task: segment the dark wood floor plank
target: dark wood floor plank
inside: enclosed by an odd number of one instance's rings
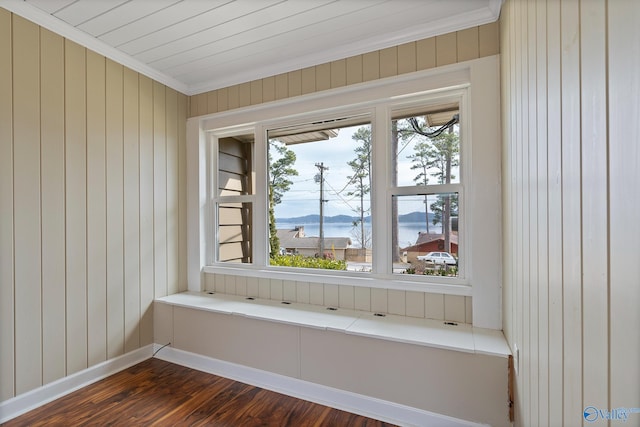
[[[390,424],[291,397],[156,359],[150,359],[129,368],[7,422],[2,425],[7,427],[26,426],[219,426],[223,427],[280,426],[303,427],[352,426],[382,427]]]

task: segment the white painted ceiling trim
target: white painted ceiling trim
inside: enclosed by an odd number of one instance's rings
[[[157,69],[48,13],[22,0],[0,0],[0,6],[68,39],[187,95],[192,95],[309,67],[365,53],[460,30],[497,21],[503,0],[486,0],[485,6],[463,13],[458,13],[436,21],[431,21],[426,24],[409,26],[400,30],[384,32],[380,31],[375,35],[350,43],[337,43],[322,49],[311,49],[308,54],[268,63],[263,62],[242,68],[244,71],[225,73],[213,79],[206,79],[190,84]]]

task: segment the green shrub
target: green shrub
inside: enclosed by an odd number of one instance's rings
[[[424,275],[437,276],[457,276],[458,272],[458,268],[453,266],[449,266],[447,267],[440,267],[433,269],[425,269],[423,272]]]
[[[342,260],[330,259],[311,257],[307,257],[300,255],[277,255],[270,258],[270,265],[275,266],[307,268],[327,269],[332,270],[346,270],[346,261]]]

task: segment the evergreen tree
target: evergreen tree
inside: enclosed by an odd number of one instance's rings
[[[414,133],[428,138],[427,141],[416,143],[413,155],[408,156],[414,163],[410,169],[420,171],[413,181],[420,185],[426,185],[428,181],[428,174],[435,178],[439,184],[449,184],[454,177],[451,169],[459,165],[459,135],[454,130],[454,121],[447,127],[439,128],[435,134],[426,127],[426,123],[415,117],[408,120],[410,126],[404,127],[401,134],[406,140]],[[433,221],[434,225],[441,223],[443,231],[445,250],[450,252],[451,215],[458,210],[458,195],[439,194],[436,202],[432,203],[429,207],[434,214]],[[427,228],[428,226],[428,213],[427,215]]]
[[[436,178],[439,184],[449,184],[455,176],[452,173],[452,168],[459,165],[459,137],[457,133],[453,132],[452,126],[448,132],[444,132],[435,137],[431,138],[431,146],[427,153],[429,158],[428,166],[435,171],[430,174]],[[445,248],[446,252],[451,252],[450,238],[451,224],[450,224],[452,212],[457,211],[458,199],[457,195],[442,194],[437,196],[437,201],[429,206],[434,213],[434,226],[437,222],[441,222],[443,232]]]
[[[370,234],[365,231],[364,219],[366,214],[370,212],[370,207],[365,208],[364,200],[371,190],[371,127],[360,127],[352,136],[352,139],[361,144],[354,150],[356,158],[346,163],[352,168],[354,174],[347,177],[349,181],[349,185],[354,185],[354,189],[346,193],[346,195],[358,197],[361,205],[355,210],[359,215],[359,220],[354,222],[354,227],[359,225],[361,231],[353,234],[361,248],[365,249],[370,246]]]
[[[418,170],[419,172],[412,180],[418,185],[426,186],[429,181],[429,175],[428,171],[429,167],[429,151],[430,147],[428,141],[419,141],[414,147],[414,154],[406,157],[413,162],[410,168],[412,170]],[[427,203],[428,197],[427,195],[424,196],[425,210],[425,222],[427,235],[430,233],[429,226],[429,220]]]
[[[269,160],[269,216],[270,248],[271,256],[278,255],[280,248],[280,243],[277,234],[275,215],[275,206],[281,202],[283,196],[290,188],[293,183],[289,178],[300,174],[293,166],[296,160],[296,155],[292,150],[288,149],[284,143],[271,139],[269,143],[268,162]]]

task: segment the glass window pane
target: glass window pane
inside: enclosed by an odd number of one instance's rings
[[[394,212],[392,226],[392,247],[394,271],[396,273],[458,277],[458,257],[459,251],[458,228],[458,203],[459,197],[458,193],[393,196]]]
[[[360,117],[303,125],[285,129],[275,129],[268,132],[269,147],[270,251],[272,265],[317,268],[346,269],[357,271],[371,271],[372,244],[370,193],[371,189],[371,125]]]
[[[218,227],[218,262],[225,262],[252,263],[252,241],[251,237],[252,227],[252,203],[221,203],[217,205]]]
[[[395,155],[396,182],[391,184],[397,186],[434,185],[439,184],[460,183],[459,169],[460,163],[460,150],[459,127],[456,121],[458,114],[458,104],[447,106],[442,107],[445,111],[435,114],[424,112],[407,117],[397,118],[392,121],[392,130],[391,141]]]
[[[218,196],[250,195],[254,194],[254,175],[251,170],[252,166],[252,149],[253,137],[247,137],[237,136],[218,139],[218,150],[219,154],[218,161]]]

